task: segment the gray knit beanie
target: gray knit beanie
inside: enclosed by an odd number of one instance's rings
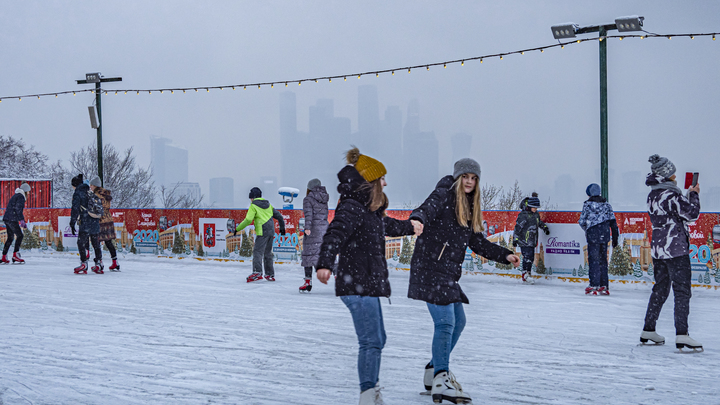
[[[31,189],[31,187],[26,183],[22,183],[20,187],[19,188],[23,190],[26,193],[30,191]]]
[[[321,182],[319,179],[315,178],[308,182],[307,187],[308,190],[312,190],[317,187],[320,186],[321,186]]]
[[[94,176],[90,181],[90,185],[97,187],[101,187],[102,185],[99,176]]]
[[[464,158],[455,162],[453,176],[455,179],[459,178],[462,174],[467,173],[471,173],[477,175],[479,181],[481,174],[481,170],[480,166],[478,162],[470,158]]]
[[[674,164],[668,159],[655,154],[650,156],[649,161],[651,164],[651,170],[653,174],[659,175],[665,178],[670,178],[676,172],[676,168]]]

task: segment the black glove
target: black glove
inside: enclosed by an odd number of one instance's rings
[[[550,232],[549,228],[545,228],[544,231],[547,236],[548,234],[549,236]]]
[[[75,224],[71,224],[70,226],[72,235],[76,235],[76,233]]]
[[[612,246],[613,248],[618,246],[618,241],[617,239],[613,239],[612,244]]]
[[[284,236],[286,235],[286,231],[285,230],[281,230],[280,233],[283,237]]]
[[[518,245],[517,241],[515,240],[514,239],[512,243],[513,247],[517,247]]]
[[[235,229],[233,229],[233,236],[236,236],[237,234],[237,230]]]

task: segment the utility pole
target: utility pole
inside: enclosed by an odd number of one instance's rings
[[[101,83],[106,82],[117,82],[122,81],[122,77],[106,78],[102,77],[100,73],[88,73],[85,80],[76,80],[77,84],[89,84],[94,83],[95,85],[96,104],[98,120],[97,125],[97,142],[98,164],[98,175],[101,181],[101,183],[104,187],[103,169],[102,136],[102,125],[101,102],[101,94],[102,92]]]

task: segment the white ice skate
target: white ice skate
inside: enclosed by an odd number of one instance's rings
[[[431,393],[432,397],[434,403],[442,403],[443,399],[455,404],[472,404],[472,400],[469,395],[463,392],[461,385],[456,381],[454,375],[450,372],[442,372],[434,377]]]
[[[663,345],[665,342],[665,338],[654,331],[643,331],[640,338],[641,345]]]
[[[434,367],[428,367],[427,365],[424,371],[424,376],[423,380],[426,391],[419,394],[423,395],[431,395],[432,383],[433,383],[434,375]]]
[[[535,280],[532,277],[530,272],[523,272],[521,276],[522,282],[529,285],[535,284]]]
[[[382,398],[381,389],[377,383],[375,387],[361,392],[359,401],[359,405],[385,405]]]
[[[702,344],[698,342],[693,339],[688,335],[676,335],[676,348],[682,353],[700,353],[704,351]]]

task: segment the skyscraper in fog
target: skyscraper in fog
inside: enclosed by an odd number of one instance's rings
[[[417,100],[412,100],[408,106],[407,118],[403,133],[403,158],[405,173],[405,181],[412,183],[410,189],[410,198],[413,203],[421,203],[432,191],[439,178],[439,162],[438,141],[433,131],[425,132],[420,132],[420,121],[419,104]]]
[[[378,94],[376,86],[368,85],[358,86],[358,124],[357,143],[363,152],[372,156],[378,156],[384,145],[381,144],[381,138]]]
[[[155,183],[157,187],[164,186],[169,187],[181,183],[188,182],[188,151],[179,147],[171,145],[171,140],[166,138],[156,137],[151,137],[151,163]]]
[[[211,206],[222,208],[234,208],[234,179],[227,177],[223,177],[219,178],[210,178],[210,202]]]

